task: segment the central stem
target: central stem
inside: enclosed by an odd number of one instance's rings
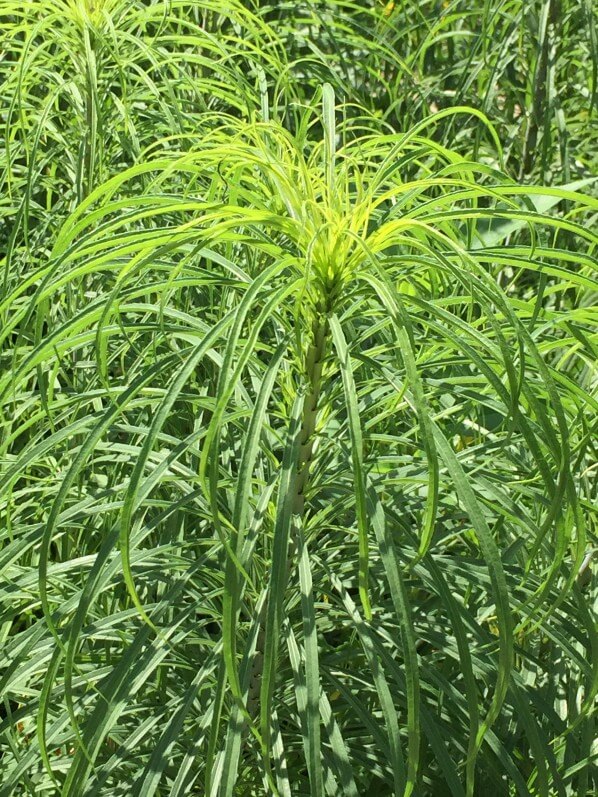
[[[314,445],[314,437],[318,408],[318,404],[321,388],[323,362],[326,355],[327,344],[329,335],[329,326],[327,318],[323,313],[318,313],[312,325],[312,341],[306,354],[305,363],[305,374],[307,378],[308,388],[303,401],[299,451],[293,508],[294,513],[302,516],[304,512],[305,494],[307,486]]]
[[[304,496],[308,481],[310,465],[312,460],[314,444],[314,437],[322,379],[322,370],[330,331],[326,311],[318,309],[312,325],[311,343],[305,355],[304,366],[304,374],[307,380],[308,386],[302,405],[300,435],[296,477],[291,487],[292,493],[290,497],[296,521],[303,517],[305,505]],[[265,630],[260,619],[260,629],[248,687],[247,709],[251,717],[255,718],[258,710],[257,706],[261,685],[265,636]],[[296,541],[291,536],[287,558],[287,580],[294,555]]]

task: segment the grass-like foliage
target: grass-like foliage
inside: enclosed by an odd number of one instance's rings
[[[588,4],[503,2],[472,4],[311,2],[283,5],[226,1],[0,0],[0,16],[8,32],[0,73],[3,83],[2,204],[0,318],[0,795],[241,796],[245,795],[589,796],[597,789],[594,706],[598,687],[594,581],[596,282],[595,134],[587,126],[596,92],[596,44]],[[556,99],[556,88],[571,72],[557,54],[575,55],[583,110],[573,84]]]

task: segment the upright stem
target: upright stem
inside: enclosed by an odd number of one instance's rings
[[[559,19],[560,5],[559,0],[548,0],[538,19],[538,29],[539,49],[534,77],[532,102],[529,123],[524,144],[524,150],[520,174],[520,178],[531,173],[538,158],[536,151],[540,130],[544,138],[550,134],[550,120],[546,118],[548,94],[548,74],[551,58],[550,52],[554,37],[554,29]],[[543,172],[547,170],[544,156],[542,156]]]
[[[321,388],[323,362],[326,355],[327,345],[330,332],[327,318],[324,313],[319,313],[312,325],[312,341],[307,352],[305,362],[305,372],[308,383],[308,389],[303,400],[302,417],[300,436],[300,445],[297,468],[297,477],[295,483],[294,514],[302,516],[304,512],[304,497],[308,482],[310,466],[313,454],[314,442],[314,435],[318,409],[318,405]]]
[[[98,126],[97,88],[96,39],[96,35],[92,28],[86,24],[83,33],[83,40],[85,51],[85,75],[86,81],[85,104],[85,129],[84,134],[82,168],[79,178],[79,201],[85,199],[93,189],[96,166],[97,131]]]
[[[295,517],[295,524],[303,517],[305,506],[304,494],[307,486],[314,445],[314,436],[322,378],[322,370],[330,331],[326,312],[322,310],[317,312],[312,325],[312,340],[306,354],[304,363],[308,389],[303,399],[299,447],[296,477],[293,484],[291,500]],[[249,682],[247,708],[251,717],[255,718],[262,675],[265,632],[262,624],[259,634]],[[292,535],[290,542],[287,561],[287,580],[294,556],[296,541]]]

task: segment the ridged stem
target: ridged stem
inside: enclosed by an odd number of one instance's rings
[[[302,518],[305,510],[305,492],[308,484],[309,472],[313,454],[315,429],[322,382],[322,371],[330,332],[326,312],[318,312],[312,326],[312,339],[305,356],[304,371],[308,386],[303,401],[296,477],[293,484],[291,499],[296,522]],[[264,629],[262,625],[259,634],[249,683],[247,709],[251,717],[255,719],[262,673],[263,661]],[[287,580],[294,557],[296,542],[293,534],[289,544],[287,570]]]
[[[323,364],[326,353],[329,334],[329,324],[326,316],[322,312],[314,321],[312,327],[312,341],[307,352],[305,362],[305,374],[309,385],[303,401],[300,437],[300,445],[297,466],[297,477],[295,481],[295,494],[293,504],[295,514],[302,516],[304,512],[305,502],[305,493],[308,483],[310,467],[313,455],[315,429],[317,417],[319,397],[321,389]]]

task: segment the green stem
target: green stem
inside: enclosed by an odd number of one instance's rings
[[[312,326],[312,340],[305,356],[304,372],[308,385],[302,404],[300,435],[296,477],[292,482],[290,499],[295,517],[295,523],[303,517],[305,509],[305,493],[308,482],[310,466],[313,456],[314,438],[322,380],[322,372],[330,331],[327,315],[324,310],[318,311]],[[247,708],[250,716],[255,719],[257,711],[257,698],[262,675],[265,636],[263,625],[260,629],[250,681]],[[291,537],[287,560],[287,581],[294,555],[295,539]]]
[[[312,341],[306,355],[305,364],[305,372],[308,383],[308,388],[303,401],[300,443],[294,492],[293,510],[296,515],[303,516],[305,505],[305,492],[307,488],[310,468],[313,455],[314,437],[322,379],[322,369],[327,347],[330,332],[327,317],[321,312],[313,322],[312,331]]]
[[[85,65],[86,90],[85,95],[85,126],[83,147],[84,147],[82,170],[79,180],[79,201],[85,199],[93,189],[96,166],[96,156],[98,125],[96,45],[95,33],[87,26],[84,31]]]

